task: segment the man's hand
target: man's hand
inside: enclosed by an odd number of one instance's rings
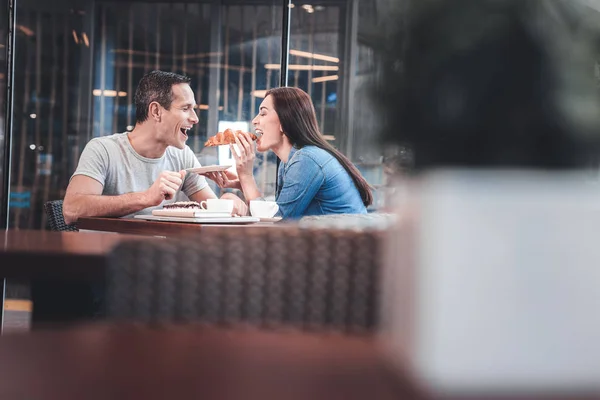
[[[185,169],[178,172],[168,171],[163,171],[148,190],[145,192],[149,203],[153,206],[161,204],[163,200],[172,200],[181,186],[186,173]]]
[[[225,193],[219,198],[224,199],[230,199],[234,201],[234,207],[232,213],[232,214],[241,216],[245,216],[248,215],[248,207],[244,201],[233,193]]]

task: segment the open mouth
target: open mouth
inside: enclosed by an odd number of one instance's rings
[[[188,135],[189,128],[180,128],[181,133],[182,133],[187,139]]]
[[[261,139],[263,135],[263,134],[262,130],[258,129],[255,129],[255,133],[257,137],[256,141],[257,145],[260,145]]]

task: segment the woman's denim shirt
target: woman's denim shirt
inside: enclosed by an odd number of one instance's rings
[[[351,177],[338,160],[328,152],[316,146],[306,146],[300,149],[293,147],[289,155],[287,163],[280,163],[278,171],[278,189],[276,195],[276,201],[279,207],[279,215],[286,219],[295,219],[310,215],[341,214],[363,214],[367,213],[359,192]]]

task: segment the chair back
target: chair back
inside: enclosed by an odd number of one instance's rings
[[[382,241],[382,232],[368,231],[310,230],[294,227],[213,230],[194,239],[167,239],[157,242],[134,241],[121,243],[111,254],[107,279],[107,310],[109,318],[155,321],[187,321],[194,320],[212,323],[240,323],[264,326],[291,325],[302,329],[321,328],[357,332],[370,331],[377,324],[378,279]]]
[[[44,209],[48,219],[48,225],[51,231],[78,231],[76,225],[66,225],[63,214],[63,200],[52,200],[44,203]]]

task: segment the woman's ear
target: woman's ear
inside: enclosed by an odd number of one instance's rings
[[[162,109],[158,103],[156,102],[152,102],[149,107],[149,114],[148,112],[149,117],[153,119],[157,122],[160,122],[161,120]]]

